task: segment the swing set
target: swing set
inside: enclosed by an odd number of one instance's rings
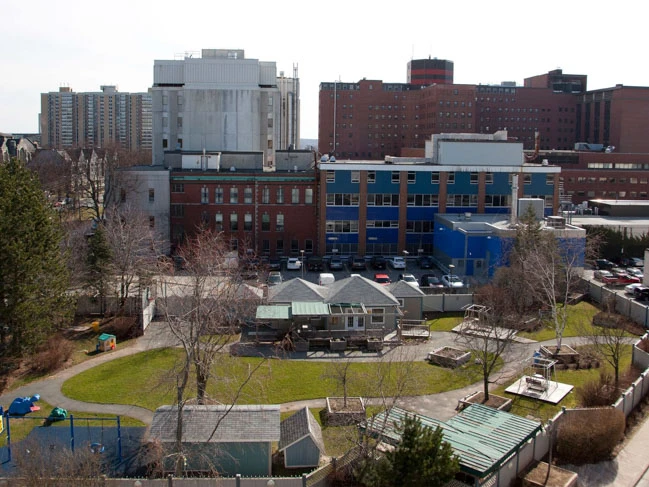
[[[60,418],[55,422],[62,423],[69,420],[69,443],[71,451],[74,452],[76,447],[76,443],[83,434],[78,434],[79,425],[84,421],[86,422],[86,435],[85,442],[92,453],[97,454],[105,453],[107,444],[104,435],[104,424],[106,421],[115,423],[116,427],[116,446],[117,458],[121,463],[122,457],[122,446],[121,425],[120,416],[110,417],[76,417],[72,414],[65,418]],[[43,420],[41,427],[47,427],[53,423],[51,417],[25,416],[15,415],[11,415],[0,407],[0,434],[6,431],[8,457],[6,461],[10,462],[12,458],[11,423],[16,420]],[[90,425],[92,421],[99,421],[101,426],[99,438],[93,438],[93,433]]]

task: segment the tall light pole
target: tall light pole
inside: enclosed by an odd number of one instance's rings
[[[305,265],[304,258],[304,250],[300,250],[301,256],[301,265],[302,275],[302,279],[304,279],[304,269]]]
[[[404,274],[407,269],[407,258],[409,254],[410,253],[406,250],[403,250],[404,260]]]

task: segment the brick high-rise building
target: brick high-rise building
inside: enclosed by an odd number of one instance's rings
[[[90,92],[74,93],[70,87],[61,87],[59,91],[41,94],[40,130],[43,147],[61,149],[76,147],[94,148],[115,145],[134,150],[151,148],[152,128],[152,101],[150,93],[119,93],[115,86],[106,85],[101,87],[102,92]]]
[[[411,60],[408,64],[407,83],[422,86],[427,86],[433,84],[453,84],[454,66],[453,61],[444,60],[435,58],[433,59],[429,58],[427,59]]]

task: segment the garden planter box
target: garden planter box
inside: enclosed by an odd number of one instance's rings
[[[570,346],[564,344],[558,352],[557,351],[556,346],[542,346],[540,349],[541,353],[546,357],[556,360],[561,363],[566,365],[576,363],[579,361],[579,353]]]
[[[324,421],[329,426],[337,426],[357,424],[366,419],[366,410],[362,398],[358,397],[347,397],[345,408],[345,399],[342,397],[326,397],[326,410],[324,413]]]
[[[309,342],[307,341],[296,341],[294,344],[295,351],[298,352],[307,352],[309,349]]]
[[[491,393],[489,395],[489,401],[485,403],[484,400],[484,392],[480,391],[471,394],[465,397],[458,402],[457,410],[460,411],[471,404],[481,404],[502,411],[510,411],[512,404],[512,399],[495,395]]]
[[[471,354],[470,352],[446,346],[439,348],[428,353],[427,360],[431,363],[445,367],[449,367],[454,368],[460,366],[469,361]]]
[[[347,347],[347,341],[343,339],[336,339],[334,340],[330,340],[330,342],[329,347],[331,351],[345,351]]]
[[[383,347],[383,339],[374,338],[372,339],[367,339],[367,347],[368,351],[382,351]]]

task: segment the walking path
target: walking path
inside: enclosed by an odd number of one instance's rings
[[[68,398],[62,394],[61,387],[66,380],[86,370],[106,362],[147,350],[176,345],[175,340],[161,324],[153,322],[145,335],[135,340],[134,344],[109,353],[105,353],[45,378],[0,395],[0,404],[7,406],[17,397],[25,397],[38,394],[50,404],[72,410],[89,413],[117,415],[135,418],[148,425],[152,422],[153,411],[133,405],[89,403]],[[649,421],[645,420],[613,461],[576,468],[582,485],[601,487],[612,485],[624,487],[649,487],[649,457],[646,453],[649,449]],[[358,352],[348,352],[342,355],[323,352],[314,352],[306,354],[287,354],[287,358],[298,360],[338,360],[342,357],[363,361],[396,360],[424,360],[431,349],[454,344],[454,333],[433,332],[429,341],[424,344],[391,348],[381,355]],[[412,411],[444,421],[455,415],[457,402],[468,394],[482,389],[482,382],[458,389],[430,395],[400,398],[397,404]],[[496,374],[495,383],[502,383],[521,373],[525,366],[525,362],[540,345],[554,344],[554,339],[544,342],[522,343],[513,344],[505,359],[505,366]],[[304,407],[315,408],[325,407],[325,399],[315,399],[281,404],[282,411],[293,411]],[[572,346],[584,343],[582,338],[564,338],[563,343]]]

